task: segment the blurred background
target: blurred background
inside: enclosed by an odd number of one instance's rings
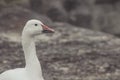
[[[119,40],[120,34],[120,0],[0,0],[0,72],[18,67],[24,67],[25,63],[24,56],[21,44],[21,32],[26,22],[30,19],[39,19],[45,24],[55,29],[55,33],[54,34],[40,35],[40,36],[37,43],[37,50],[38,56],[42,66],[43,74],[45,80],[120,80],[120,38]]]
[[[0,22],[3,26],[6,25],[5,19],[4,21],[3,18],[4,16],[7,20],[7,21],[15,18],[16,15],[17,20],[21,20],[19,18],[20,16],[20,18],[24,16],[24,17],[26,20],[30,18],[38,18],[39,20],[39,16],[42,16],[45,21],[44,21],[45,23],[46,19],[50,21],[57,22],[64,22],[80,27],[88,28],[90,29],[97,30],[109,33],[114,34],[119,36],[120,32],[120,26],[119,28],[120,22],[120,0],[49,0],[51,1],[47,0],[0,0]],[[13,27],[12,24],[11,27]],[[8,27],[10,27],[9,25]]]

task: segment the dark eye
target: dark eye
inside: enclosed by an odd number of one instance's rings
[[[35,24],[35,26],[38,26],[38,24]]]

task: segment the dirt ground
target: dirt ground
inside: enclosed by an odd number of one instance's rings
[[[43,71],[43,75],[45,79],[46,80],[120,80],[120,39],[108,34],[103,33],[89,30],[81,28],[75,27],[66,23],[55,23],[50,25],[51,26],[57,31],[54,34],[40,35],[36,42],[37,46],[37,53],[42,66]],[[24,67],[25,65],[24,57],[21,44],[20,41],[20,37],[19,32],[10,32],[9,30],[9,32],[17,35],[17,37],[13,36],[4,36],[10,34],[8,33],[4,33],[5,35],[1,34],[0,41],[0,72],[2,72],[6,70],[15,68],[20,67]],[[16,41],[14,41],[14,38],[17,38]]]

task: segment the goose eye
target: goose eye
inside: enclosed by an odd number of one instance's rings
[[[38,26],[38,24],[35,24],[35,26]]]

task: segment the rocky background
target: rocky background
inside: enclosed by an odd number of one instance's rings
[[[50,26],[56,30],[55,34],[40,35],[37,42],[37,52],[42,66],[44,79],[47,80],[120,80],[120,41],[119,37],[120,33],[120,26],[119,28],[120,20],[120,0],[0,0],[0,72],[18,67],[24,67],[25,63],[24,62],[24,57],[21,44],[21,32],[23,27],[27,20],[32,19],[39,19],[44,23]]]

